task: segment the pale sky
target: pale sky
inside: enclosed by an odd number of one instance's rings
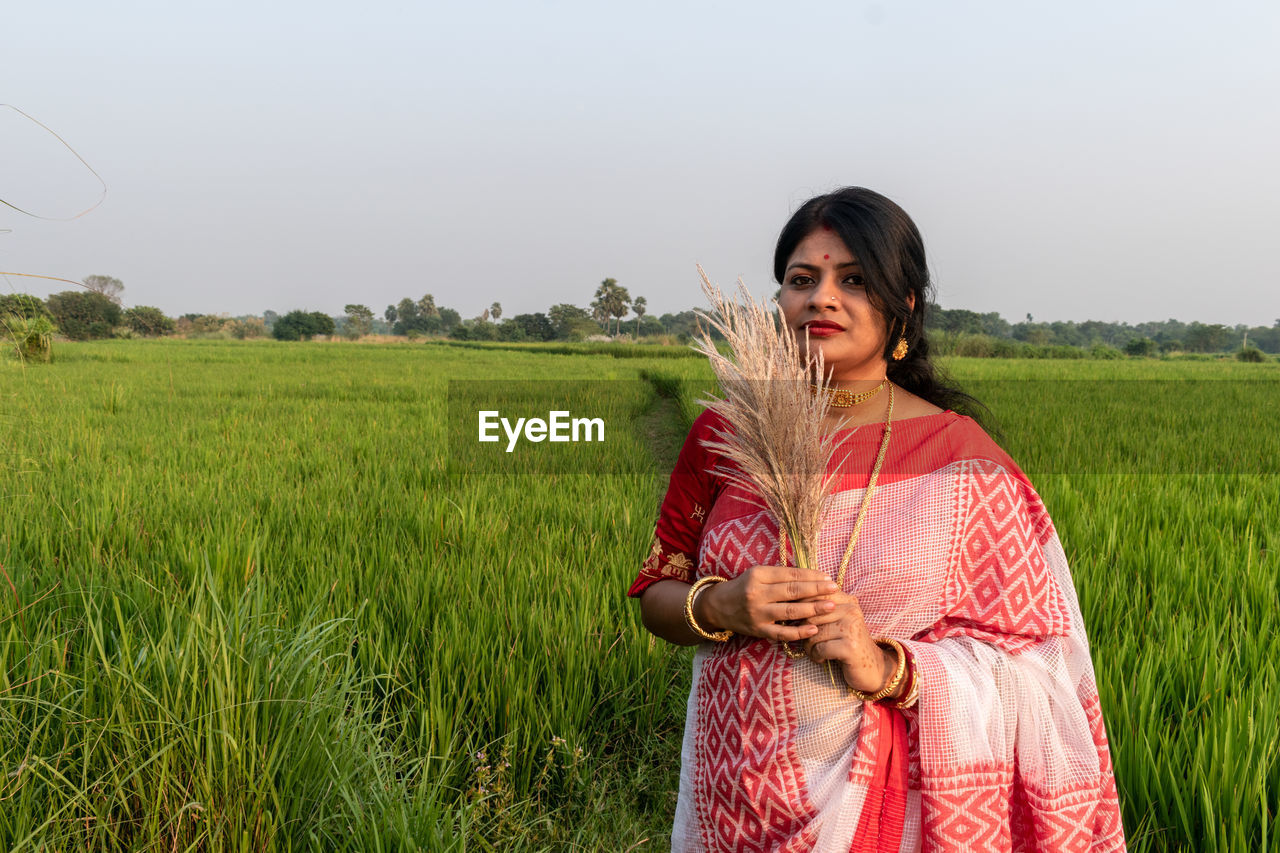
[[[741,274],[757,293],[772,293],[771,248],[786,217],[810,195],[851,183],[871,187],[901,203],[923,230],[942,305],[1044,320],[1190,320],[1271,325],[1280,315],[1280,157],[1280,5],[1273,2],[841,2],[523,3],[297,2],[44,2],[5,4],[0,97],[56,130],[101,175],[109,190],[101,206],[75,221],[48,222],[0,210],[0,269],[70,278],[104,273],[123,280],[125,304],[155,305],[167,312],[256,313],[304,308],[338,314],[347,302],[366,303],[380,315],[388,303],[433,292],[437,302],[472,317],[496,299],[508,316],[565,302],[586,306],[601,278],[614,277],[658,314],[702,305],[694,263],[726,285]],[[46,216],[70,216],[96,200],[101,186],[56,140],[8,109],[0,110],[0,198]],[[0,288],[44,295],[67,286],[10,276]]]

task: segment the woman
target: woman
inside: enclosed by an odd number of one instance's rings
[[[842,395],[829,404],[827,423],[840,440],[838,480],[821,534],[817,571],[787,567],[773,518],[721,473],[728,462],[702,445],[724,422],[708,410],[697,419],[675,465],[650,554],[629,593],[640,598],[644,624],[657,636],[683,646],[697,643],[672,848],[679,851],[1120,850],[1124,840],[1111,765],[1085,633],[1065,557],[1046,510],[1026,477],[969,416],[976,402],[936,376],[923,330],[929,284],[922,239],[909,217],[893,201],[860,187],[812,198],[796,212],[780,234],[774,260],[785,324],[807,347],[820,349]]]

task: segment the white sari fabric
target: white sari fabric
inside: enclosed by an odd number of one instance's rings
[[[900,639],[909,651],[920,695],[913,710],[858,703],[835,671],[786,656],[776,644],[743,636],[697,649],[687,713],[673,851],[929,850],[934,851],[1114,851],[1125,846],[1110,758],[1086,636],[1065,555],[1044,506],[1024,475],[972,420],[948,412],[895,423],[889,452],[845,580],[845,590],[857,596],[872,634]],[[673,475],[651,555],[632,593],[663,577],[735,576],[755,565],[779,565],[777,526],[753,497],[726,485],[715,471],[725,463],[701,447],[699,438],[718,423],[707,413],[696,422]],[[863,428],[846,436],[838,486],[828,505],[818,564],[834,576],[853,526],[880,436],[879,427]]]

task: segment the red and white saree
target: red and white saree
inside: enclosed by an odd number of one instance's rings
[[[806,659],[792,660],[773,642],[737,636],[723,644],[703,643],[696,652],[683,746],[681,781],[672,839],[673,851],[1108,851],[1125,849],[1120,811],[1085,632],[1063,549],[1042,503],[1021,471],[973,421],[950,411],[896,422],[886,459],[845,580],[845,590],[858,597],[872,634],[899,638],[908,649],[919,681],[919,703],[909,711],[855,701],[841,680]],[[689,582],[702,575],[735,576],[753,565],[780,565],[776,524],[758,503],[713,472],[726,461],[701,446],[717,416],[707,411],[694,424],[671,478],[652,549],[629,594],[667,577]],[[844,460],[820,543],[819,566],[833,573],[850,535],[883,428],[877,424],[850,432],[836,457]]]

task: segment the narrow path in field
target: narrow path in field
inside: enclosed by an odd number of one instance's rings
[[[678,405],[672,398],[660,394],[655,397],[654,403],[637,419],[637,430],[654,459],[655,469],[665,478],[673,468],[686,434]]]

